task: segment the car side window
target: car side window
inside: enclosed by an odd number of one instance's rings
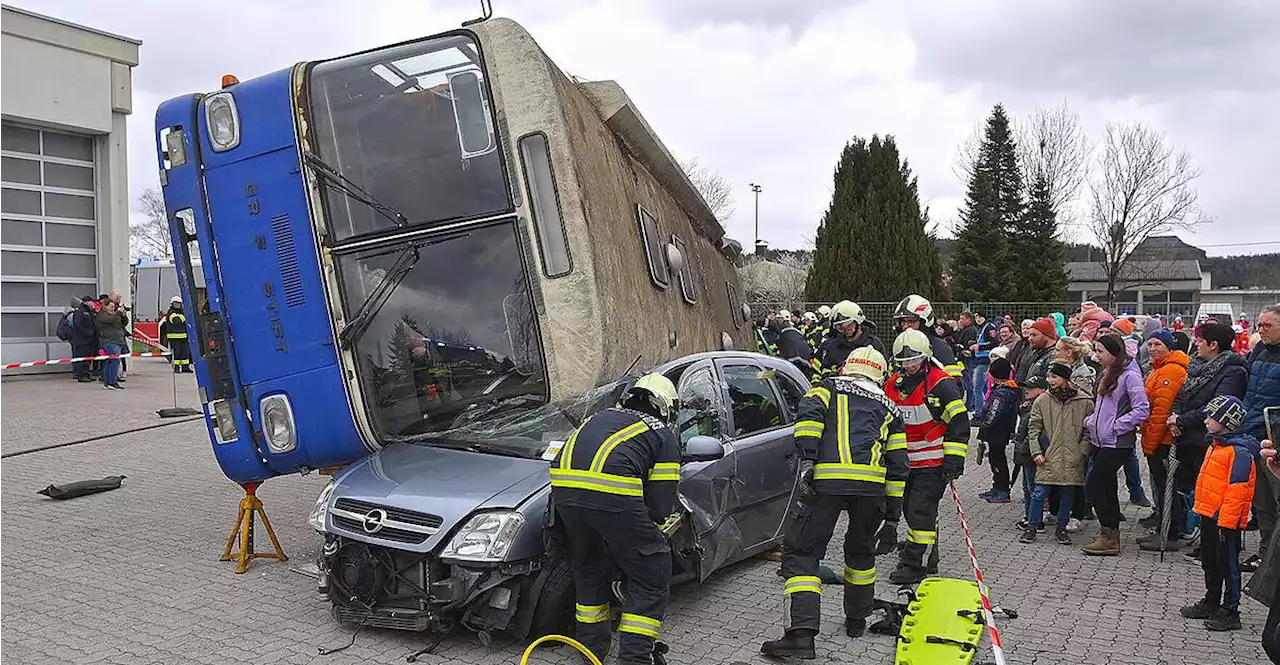
[[[790,415],[793,420],[797,411],[799,402],[807,392],[808,388],[800,384],[789,375],[779,372],[777,375],[778,380],[777,382],[781,389],[784,399],[790,407]]]
[[[676,419],[676,428],[679,434],[682,449],[689,439],[697,435],[718,437],[720,433],[719,410],[718,405],[722,402],[718,394],[721,388],[716,381],[712,368],[708,366],[687,373],[681,379],[679,385],[679,408]]]
[[[772,370],[766,370],[754,365],[739,364],[724,366],[723,371],[728,386],[734,438],[781,426],[784,422],[784,413],[769,380],[777,373]]]

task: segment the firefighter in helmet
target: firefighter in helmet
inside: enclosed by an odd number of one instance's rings
[[[897,366],[886,386],[886,393],[898,406],[904,421],[909,471],[901,510],[908,524],[907,541],[901,550],[898,566],[889,576],[894,584],[915,584],[936,570],[938,558],[937,541],[938,505],[949,482],[963,473],[970,431],[969,420],[959,382],[949,376],[932,356],[932,347],[924,332],[907,328],[894,341],[893,363]],[[878,540],[877,553],[892,551],[900,515],[890,504]],[[923,558],[927,549],[931,549],[927,566]]]
[[[947,342],[937,336],[933,309],[930,301],[916,294],[911,294],[898,303],[893,316],[901,330],[914,329],[925,333],[930,343],[933,357],[950,376],[960,379],[964,367],[956,357],[953,349]]]
[[[680,455],[679,441],[669,425],[676,412],[676,388],[668,378],[656,373],[643,376],[625,392],[618,405],[591,416],[570,436],[551,464],[552,503],[565,528],[576,594],[576,637],[603,661],[609,650],[611,579],[609,560],[611,555],[626,578],[626,591],[619,629],[619,665],[650,665],[661,660],[665,645],[656,643],[668,597],[671,569],[669,544],[657,525],[665,521],[675,509]]]
[[[806,334],[806,337],[812,349],[816,352],[820,347],[822,342],[832,334],[830,317],[831,307],[823,305],[819,307],[815,316],[815,320]]]
[[[859,638],[874,607],[875,559],[875,535],[885,512],[887,500],[900,503],[907,475],[906,440],[899,411],[883,390],[886,367],[884,356],[868,345],[851,352],[839,376],[827,378],[809,390],[799,404],[794,437],[800,456],[799,506],[796,518],[787,522],[781,567],[786,578],[784,595],[789,605],[789,623],[782,638],[764,643],[760,650],[767,655],[815,659],[814,637],[819,630],[821,582],[818,576],[820,560],[826,552],[840,514],[847,511],[848,522],[844,540],[843,588],[846,634]]]
[[[852,352],[861,347],[870,346],[885,356],[885,348],[880,339],[871,333],[874,323],[868,320],[859,304],[846,300],[838,303],[831,308],[830,319],[834,334],[825,339],[814,355],[812,382],[816,385],[824,378],[836,375],[841,369]]]
[[[191,364],[191,352],[186,324],[187,320],[183,310],[183,301],[181,295],[176,295],[171,298],[170,308],[165,314],[160,324],[159,335],[167,344],[171,352],[171,361],[174,373],[189,373],[193,372]]]

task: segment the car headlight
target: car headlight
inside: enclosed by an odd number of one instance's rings
[[[205,103],[206,119],[210,141],[215,152],[222,152],[237,147],[240,141],[240,126],[236,104],[231,94],[226,92],[221,92],[210,96]]]
[[[233,412],[232,403],[227,399],[213,401],[210,405],[214,423],[214,429],[217,436],[218,443],[227,443],[238,439],[238,432]]]
[[[319,495],[313,508],[310,513],[308,520],[309,524],[315,529],[320,532],[324,532],[325,520],[328,512],[329,504],[335,489],[334,481],[330,481],[323,489]]]
[[[288,396],[281,394],[266,396],[260,402],[260,408],[262,416],[262,428],[269,450],[274,453],[283,453],[293,450],[297,444],[294,420]]]
[[[454,536],[442,553],[441,558],[474,561],[500,561],[504,559],[514,543],[515,539],[525,522],[524,517],[517,512],[505,511],[484,512],[473,516],[466,523]]]

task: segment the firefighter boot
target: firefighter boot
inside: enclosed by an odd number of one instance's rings
[[[897,566],[890,574],[889,579],[891,583],[901,585],[910,585],[917,584],[928,576],[927,569],[922,565],[923,551],[913,554],[909,549],[904,549]]]
[[[813,631],[796,629],[786,632],[781,639],[764,642],[761,647],[761,653],[767,656],[796,658],[800,659],[811,660],[816,658],[816,654]]]
[[[937,575],[939,568],[939,561],[940,557],[937,543],[936,542],[930,546],[930,547],[926,565],[926,572],[930,575]]]
[[[866,619],[858,619],[846,618],[845,622],[846,632],[847,636],[851,638],[859,638],[863,636],[866,629]]]

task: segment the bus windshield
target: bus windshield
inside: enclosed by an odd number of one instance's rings
[[[501,213],[512,209],[477,44],[467,36],[449,36],[410,43],[317,64],[309,71],[308,90],[314,146],[321,162],[371,195],[373,200],[403,214],[402,224],[413,227]],[[336,242],[394,228],[398,221],[332,185],[324,190],[324,205],[329,231]]]
[[[531,303],[530,288],[513,221],[474,229],[416,246],[419,257],[378,308],[352,347],[374,428],[385,439],[448,429],[467,408],[523,395],[522,406],[544,403],[547,395],[543,357]],[[407,245],[397,245],[336,256],[344,303],[360,303],[381,283],[403,255]]]

